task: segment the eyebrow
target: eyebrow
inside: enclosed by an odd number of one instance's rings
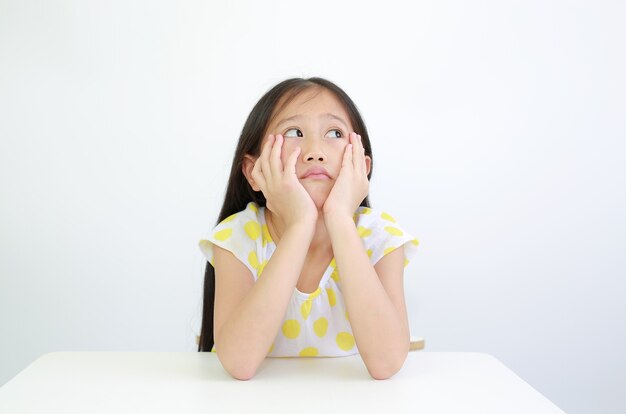
[[[320,114],[319,118],[323,118],[332,119],[336,120],[342,123],[347,128],[345,129],[349,129],[347,124],[344,120],[344,119],[334,114],[330,113]],[[290,117],[282,120],[275,126],[278,127],[282,124],[293,120],[297,120],[301,118],[301,115],[295,115]]]

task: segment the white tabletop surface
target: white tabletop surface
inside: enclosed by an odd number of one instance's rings
[[[0,413],[179,413],[312,413],[321,414],[345,412],[408,413],[563,413],[557,407],[491,355],[476,353],[429,352],[410,352],[402,370],[389,380],[378,381],[371,378],[359,356],[336,358],[267,358],[254,378],[248,381],[239,381],[231,378],[222,368],[216,355],[211,353],[70,352],[49,353],[39,358],[0,389]]]

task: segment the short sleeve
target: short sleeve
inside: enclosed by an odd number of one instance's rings
[[[405,267],[411,261],[417,252],[418,240],[400,225],[395,218],[388,213],[367,208],[360,208],[357,214],[357,231],[363,242],[371,263],[376,264],[381,258],[400,247],[404,246]]]
[[[259,261],[258,253],[261,246],[261,226],[258,215],[258,207],[253,203],[249,203],[246,209],[230,216],[222,221],[204,238],[199,241],[199,247],[206,259],[213,265],[214,254],[213,249],[215,245],[229,251],[250,270],[255,280],[261,267]]]

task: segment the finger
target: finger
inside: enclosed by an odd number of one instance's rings
[[[271,180],[272,176],[270,166],[270,162],[269,160],[272,147],[275,141],[275,135],[269,135],[267,140],[263,147],[263,150],[259,159],[261,162],[260,166],[264,176],[265,180]]]
[[[271,151],[270,158],[270,165],[271,173],[273,177],[279,177],[283,170],[281,158],[282,150],[282,146],[284,142],[283,135],[277,135],[273,146]]]
[[[300,155],[301,151],[301,147],[297,146],[295,149],[289,157],[286,163],[285,168],[285,172],[287,173],[294,174],[295,176],[296,170],[296,165],[299,154]]]
[[[261,163],[260,159],[257,159],[254,166],[251,174],[253,179],[257,185],[258,185],[261,190],[261,191],[265,193],[264,189],[266,188],[266,181],[261,167]]]
[[[342,168],[346,167],[353,168],[352,162],[353,154],[353,146],[352,144],[348,144],[345,149],[342,164]]]
[[[364,148],[362,144],[362,140],[360,135],[356,134],[356,138],[355,138],[353,158],[354,160],[355,170],[361,173],[365,173],[366,170],[364,152]]]

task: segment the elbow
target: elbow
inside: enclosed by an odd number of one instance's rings
[[[402,367],[407,356],[404,352],[403,354],[393,358],[384,359],[380,359],[376,361],[370,361],[368,364],[366,361],[366,366],[369,373],[372,378],[378,380],[385,380],[390,378],[394,376]]]
[[[256,367],[249,365],[240,364],[232,365],[227,365],[223,363],[224,369],[235,379],[242,381],[246,381],[252,379],[256,373]]]
[[[230,370],[226,369],[233,378],[241,381],[245,381],[249,380],[254,377],[255,373],[256,373],[255,370],[245,369],[234,370]]]
[[[379,367],[375,368],[368,368],[368,371],[371,377],[376,380],[385,380],[390,378],[394,375],[399,371],[400,367],[396,368],[384,367]]]
[[[233,360],[226,358],[218,353],[218,357],[223,367],[229,375],[235,379],[245,381],[249,380],[255,376],[258,366],[249,361],[244,361],[239,358]]]

